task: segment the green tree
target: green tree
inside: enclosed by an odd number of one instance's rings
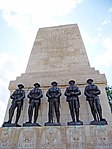
[[[112,87],[106,87],[106,89],[105,87],[106,91],[109,102],[111,110],[111,114],[112,112]]]

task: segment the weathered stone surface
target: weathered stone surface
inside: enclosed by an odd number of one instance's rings
[[[17,77],[16,81],[11,81],[9,87],[9,89],[14,89],[16,86],[17,82],[22,82],[24,83],[26,88],[31,87],[32,87],[34,82],[39,81],[43,87],[48,86],[49,86],[49,84],[52,80],[56,80],[58,81],[60,85],[67,85],[68,81],[72,78],[76,80],[78,84],[85,84],[86,79],[91,78],[95,79],[95,82],[100,83],[106,84],[106,79],[104,74],[99,74],[99,71],[97,71],[93,68],[91,68],[89,62],[83,42],[77,24],[73,24],[71,25],[67,25],[52,27],[44,28],[40,28],[37,34],[31,53],[26,70],[26,72],[19,77]]]
[[[49,88],[50,84],[54,80],[58,82],[62,93],[60,105],[61,121],[61,125],[66,125],[71,119],[70,113],[66,99],[64,95],[65,89],[67,86],[69,80],[74,79],[81,91],[80,102],[80,119],[84,125],[90,123],[93,119],[90,110],[90,108],[85,98],[84,94],[84,90],[86,83],[87,78],[93,78],[95,82],[99,87],[101,91],[101,95],[100,96],[103,113],[104,118],[107,120],[108,124],[112,123],[111,113],[110,110],[105,89],[107,85],[106,78],[104,74],[100,74],[98,70],[97,71],[93,68],[91,68],[89,62],[83,42],[77,24],[73,24],[71,25],[67,25],[52,27],[44,28],[40,28],[37,34],[31,53],[25,73],[21,74],[21,76],[17,77],[15,81],[11,81],[9,85],[9,89],[11,93],[14,91],[18,83],[22,83],[25,85],[26,99],[25,97],[23,108],[19,122],[20,125],[28,121],[28,100],[27,95],[29,91],[33,86],[34,83],[38,81],[41,85],[41,88],[43,92],[43,96],[41,105],[39,111],[39,116],[37,122],[42,126],[44,126],[44,123],[48,121],[48,104],[47,99],[45,96],[46,92]],[[8,110],[11,104],[11,100],[10,98],[8,105],[4,121],[8,121]],[[13,119],[15,119],[15,115]]]
[[[50,126],[40,127],[30,128],[32,127],[18,128],[0,128],[0,149],[112,149],[112,126],[89,126],[85,125],[87,126],[60,126],[50,127]]]

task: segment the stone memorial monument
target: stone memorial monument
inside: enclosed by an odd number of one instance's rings
[[[9,87],[10,93],[12,94],[20,82],[24,84],[25,97],[23,106],[23,110],[21,111],[21,115],[19,119],[18,124],[22,125],[29,120],[28,115],[28,94],[32,87],[35,82],[39,82],[41,85],[40,89],[42,90],[43,95],[38,113],[38,122],[42,127],[33,127],[10,128],[6,129],[4,128],[0,128],[0,148],[14,148],[21,149],[19,148],[30,149],[38,148],[43,149],[75,149],[73,148],[82,149],[112,149],[112,127],[111,125],[112,121],[111,112],[109,106],[105,89],[107,82],[105,74],[100,74],[98,70],[90,66],[86,51],[83,43],[79,29],[77,24],[72,24],[68,25],[56,26],[52,27],[40,28],[35,39],[34,43],[25,72],[18,77],[14,80],[10,82]],[[86,100],[86,96],[84,94],[84,90],[87,84],[86,80],[90,78],[93,79],[95,83],[99,88],[101,92],[100,96],[100,100],[101,104],[103,117],[107,120],[108,124],[109,125],[95,126],[89,124],[93,119],[90,108]],[[60,105],[60,120],[61,126],[44,126],[44,123],[48,121],[48,112],[49,106],[46,95],[48,89],[53,81],[58,82],[58,86],[61,90]],[[72,121],[69,107],[64,94],[66,89],[68,85],[69,80],[75,80],[77,85],[81,92],[81,95],[79,96],[80,104],[79,118],[84,124],[80,126],[67,126],[68,122]],[[9,113],[8,113],[11,102],[10,98],[8,104],[4,121],[8,121]],[[54,112],[53,122],[56,122],[58,120]],[[14,115],[12,121],[13,122],[15,121],[16,115]]]

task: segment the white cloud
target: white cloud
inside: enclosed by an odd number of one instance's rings
[[[0,54],[0,126],[3,122],[3,120],[5,113],[6,109],[8,100],[9,98],[9,93],[10,93],[8,89],[8,86],[10,81],[15,79],[18,75],[19,72],[19,76],[21,72],[24,71],[25,67],[24,69],[25,66],[21,64],[23,64],[25,60],[23,59],[20,60],[22,61],[18,61],[18,60],[15,56],[8,54],[4,52],[3,52],[1,53]]]
[[[112,37],[108,37],[102,40],[102,45],[104,46],[105,50],[102,54],[97,56],[96,59],[96,64],[100,65],[98,66],[108,67],[112,67]]]
[[[112,85],[111,84],[112,80],[111,76],[112,70],[112,36],[107,37],[103,37],[105,36],[99,33],[96,37],[94,36],[90,33],[87,32],[85,33],[86,32],[82,33],[82,36],[84,40],[84,42],[87,48],[87,51],[91,65],[96,69],[100,71],[100,73],[105,73],[108,81],[108,84]]]
[[[17,60],[17,58],[16,58],[12,55],[8,54],[4,52],[2,53],[0,53],[0,95],[3,94],[1,95],[5,94],[2,92],[2,87],[3,89],[7,87],[8,90],[8,84],[10,80],[15,79],[18,73],[17,68],[21,69],[23,69],[18,67],[19,63]]]
[[[8,53],[3,52],[1,53],[0,54],[0,74],[2,77],[3,79],[4,77],[4,81],[5,80],[9,78],[14,78],[15,76],[15,74],[11,72],[15,72],[18,66],[19,62],[18,62],[16,57],[13,55],[8,54]]]
[[[5,20],[9,25],[13,25],[15,28],[20,30],[24,32],[30,31],[32,32],[32,28],[34,29],[35,27],[45,25],[49,25],[51,22],[51,25],[53,25],[53,21],[56,26],[58,22],[54,19],[54,16],[62,16],[67,14],[80,3],[84,0],[47,0],[8,0],[10,1],[4,0],[0,0],[0,9]]]
[[[0,128],[3,123],[3,121],[6,109],[6,103],[4,102],[0,99]],[[4,100],[5,100],[5,99],[4,98]]]
[[[109,7],[108,13],[112,13],[112,6],[110,9]]]
[[[102,25],[110,24],[112,20],[112,8],[109,8],[107,12],[108,12],[108,15],[107,16],[102,23]]]
[[[88,45],[94,45],[99,42],[100,42],[101,38],[102,40],[101,32],[100,34],[99,32],[97,36],[93,36],[90,32],[83,32],[81,33],[85,44]]]
[[[35,15],[34,14],[37,16],[48,16],[59,15],[63,15],[69,12],[70,12],[70,10],[78,5],[82,0],[69,0],[71,1],[67,0],[46,0],[48,1],[44,0],[8,0],[10,1],[5,0],[1,0],[0,3],[0,8],[6,10],[10,11],[14,13],[24,14],[28,15],[27,14]]]
[[[102,24],[103,25],[109,24],[111,21],[110,17],[109,17],[105,18],[105,19]]]
[[[103,40],[103,44],[106,49],[105,54],[104,52],[103,59],[104,57],[103,62],[105,59],[105,63],[109,65],[110,66],[111,65],[112,67],[112,37],[108,37]]]

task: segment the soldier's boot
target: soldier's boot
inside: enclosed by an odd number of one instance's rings
[[[92,112],[92,116],[93,114],[94,121],[97,121],[96,114],[96,112]]]
[[[16,114],[16,119],[15,124],[18,124],[18,119],[19,121],[20,114]]]
[[[33,110],[33,107],[34,106],[30,105],[28,111],[28,115],[29,119],[28,123],[32,123]]]
[[[19,108],[21,107],[17,108],[16,119],[15,123],[17,124],[20,117],[21,112],[21,108]]]
[[[74,111],[72,112],[71,110],[71,113],[72,121],[75,122],[75,115]]]
[[[76,121],[79,122],[80,122],[79,117],[79,109],[76,109],[75,113],[76,111]]]
[[[100,116],[100,121],[104,120],[102,117],[102,109],[100,105],[97,110],[98,110],[99,118]]]
[[[48,121],[49,123],[53,123],[53,118],[52,113],[49,113],[48,116]]]
[[[60,112],[56,112],[57,123],[61,122],[60,121]]]
[[[27,122],[32,123],[32,115],[29,115],[29,121]]]
[[[36,123],[38,116],[36,113],[34,116],[34,123]]]
[[[14,109],[12,108],[10,108],[9,111],[9,119],[7,123],[11,123],[12,122],[12,118],[14,113]]]

